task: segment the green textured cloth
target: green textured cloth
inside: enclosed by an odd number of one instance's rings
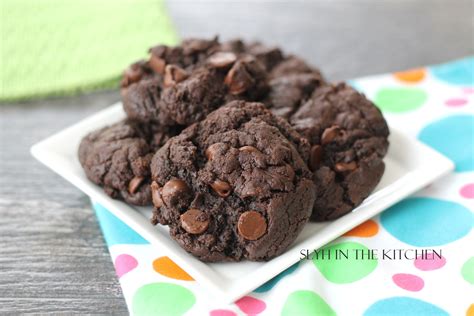
[[[166,11],[163,0],[0,0],[0,54],[0,101],[13,101],[57,95],[70,95],[85,91],[117,87],[121,73],[130,63],[147,55],[147,49],[157,43],[174,44],[178,39]]]

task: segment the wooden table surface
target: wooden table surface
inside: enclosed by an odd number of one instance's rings
[[[105,243],[87,197],[81,192],[32,158],[28,150],[32,144],[119,100],[118,91],[110,91],[69,98],[28,102],[20,104],[2,104],[0,108],[0,314],[35,313],[71,313],[128,314]],[[326,1],[258,1],[254,2],[234,1],[193,1],[169,1],[168,7],[181,36],[211,36],[218,33],[225,39],[240,36],[250,39],[261,39],[267,43],[283,45],[289,51],[300,54],[322,69],[329,79],[338,80],[436,63],[473,54],[473,1],[392,0]]]

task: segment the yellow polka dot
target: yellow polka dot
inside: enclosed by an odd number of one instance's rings
[[[466,316],[474,316],[474,304],[471,304],[467,310],[466,312]]]

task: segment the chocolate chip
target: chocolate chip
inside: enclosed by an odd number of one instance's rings
[[[156,208],[160,208],[162,206],[163,202],[161,197],[161,193],[162,189],[159,186],[154,180],[151,185],[152,199],[153,204]]]
[[[225,78],[224,82],[229,89],[229,93],[233,95],[237,95],[243,93],[248,89],[254,84],[254,80],[247,70],[244,63],[240,61],[237,61],[227,74]]]
[[[236,61],[237,57],[234,53],[230,52],[217,52],[215,53],[209,57],[207,61],[210,66],[217,68],[225,68],[230,66]]]
[[[168,206],[181,199],[188,195],[191,192],[185,181],[178,179],[173,179],[164,184],[162,189],[161,196],[164,203]]]
[[[339,126],[335,125],[325,129],[322,134],[321,139],[321,144],[324,145],[325,145],[331,142],[338,136],[341,134],[341,129]]]
[[[156,56],[152,54],[149,60],[149,64],[152,69],[157,73],[162,75],[164,72],[166,64],[165,60]]]
[[[144,177],[135,176],[129,183],[128,188],[128,190],[130,194],[135,194],[137,191],[139,187],[142,183],[144,181]]]
[[[205,151],[205,155],[208,160],[212,160],[214,158],[217,151],[217,147],[219,146],[219,143],[215,143],[208,147]]]
[[[140,65],[136,64],[133,64],[125,70],[123,74],[123,78],[121,84],[122,87],[126,87],[132,84],[133,83],[137,82],[142,78],[143,74],[143,70],[142,70]]]
[[[163,83],[165,87],[168,87],[176,84],[186,79],[188,76],[187,72],[183,69],[175,65],[166,65]]]
[[[248,240],[256,240],[265,234],[267,228],[267,224],[265,218],[259,213],[255,211],[247,211],[240,215],[237,226],[238,226],[238,231],[241,236]]]
[[[311,170],[312,171],[316,171],[318,168],[321,162],[323,153],[322,146],[318,145],[315,145],[311,147],[309,166]]]
[[[353,162],[345,163],[336,163],[334,167],[336,171],[337,172],[341,172],[352,171],[356,169],[357,167],[357,166],[356,162],[352,161]]]
[[[252,146],[243,146],[239,148],[239,151],[247,153],[254,153],[261,152],[258,149]]]
[[[238,39],[235,39],[231,40],[221,43],[220,48],[221,51],[228,51],[242,53],[246,49],[245,45],[246,46],[242,40]]]
[[[226,197],[230,195],[231,191],[232,188],[231,188],[230,184],[224,181],[217,179],[211,185],[212,189],[220,196],[222,197]]]
[[[187,39],[182,42],[183,51],[185,55],[191,55],[196,53],[203,52],[209,49],[210,49],[218,43],[217,37],[215,37],[211,40],[195,39]]]
[[[266,168],[266,159],[264,154],[259,150],[255,147],[251,146],[244,146],[239,148],[239,150],[241,154],[239,159],[244,159],[240,162],[248,161],[252,163],[255,167],[262,168]]]
[[[283,60],[283,55],[280,49],[276,47],[269,47],[259,44],[253,44],[249,49],[250,53],[255,56],[265,65],[266,69],[270,69]]]
[[[191,208],[184,213],[180,216],[182,228],[187,232],[191,234],[200,234],[207,230],[209,223],[208,218],[206,214],[200,210],[195,208]]]

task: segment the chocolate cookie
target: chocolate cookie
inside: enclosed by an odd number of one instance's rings
[[[279,48],[263,46],[260,42],[247,44],[240,40],[234,40],[221,43],[216,38],[211,40],[188,39],[184,41],[178,46],[172,47],[161,45],[151,48],[149,61],[135,63],[125,71],[122,83],[122,92],[124,109],[130,119],[145,122],[156,122],[163,126],[186,126],[204,119],[206,115],[225,103],[233,100],[262,101],[277,114],[288,118],[300,104],[305,101],[314,89],[323,82],[318,70],[309,66],[300,59],[293,56],[285,57]]]
[[[206,119],[187,128],[179,135],[170,139],[154,156],[151,165],[153,203],[155,207],[152,222],[170,226],[170,236],[184,249],[204,261],[236,261],[245,259],[257,261],[268,260],[282,253],[296,238],[309,218],[315,195],[314,183],[305,162],[309,154],[309,144],[285,120],[274,115],[261,104],[233,101],[208,115]]]
[[[379,109],[362,94],[343,83],[333,85],[327,85],[316,89],[310,99],[292,116],[290,121],[293,127],[309,140],[312,146],[308,164],[314,175],[314,180],[316,187],[316,199],[311,219],[318,221],[335,219],[349,212],[361,203],[366,198],[379,182],[384,172],[384,163],[382,159],[387,152],[389,129]]]
[[[161,55],[153,54],[157,49],[152,50],[152,55],[147,64],[154,70],[154,76],[143,76],[142,80],[136,81],[123,79],[125,83],[132,82],[129,86],[123,86],[122,92],[124,109],[129,118],[145,122],[156,122],[164,126],[187,126],[204,118],[209,113],[227,101],[235,99],[254,100],[262,98],[267,91],[266,72],[265,67],[256,57],[246,54],[239,55],[228,51],[217,51],[218,47],[210,46],[214,48],[200,50],[198,55],[195,50],[186,49],[182,47],[165,50],[160,49]],[[156,72],[161,69],[156,64],[164,64],[162,72]],[[173,61],[177,64],[169,63]]]
[[[125,120],[91,133],[82,139],[78,153],[80,162],[88,178],[93,182],[104,187],[104,191],[111,197],[124,200],[129,203],[137,205],[151,205],[150,180],[150,173],[149,166],[153,153],[171,136],[177,134],[178,130],[161,130],[155,125],[144,125],[127,120]]]

